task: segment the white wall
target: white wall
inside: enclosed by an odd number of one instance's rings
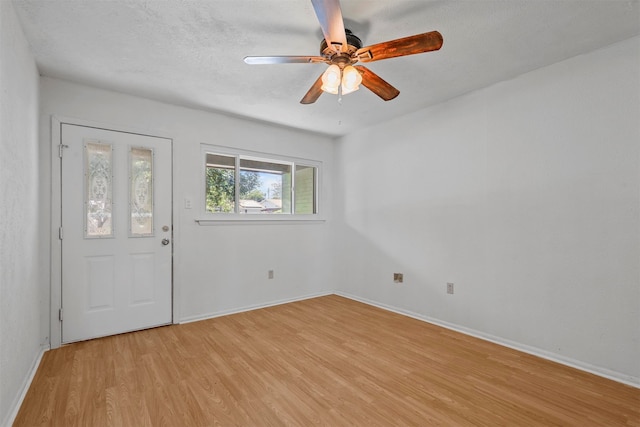
[[[174,139],[174,285],[177,297],[175,301],[177,320],[195,319],[261,305],[328,292],[332,290],[329,222],[324,223],[285,225],[231,225],[199,226],[195,221],[199,216],[202,173],[201,143],[215,144],[274,154],[322,161],[324,169],[322,187],[326,192],[322,207],[330,219],[331,205],[330,197],[333,150],[333,141],[327,137],[240,119],[223,115],[170,105],[48,78],[41,78],[41,150],[49,165],[43,164],[42,173],[49,177],[51,150],[50,119],[52,115],[98,122],[114,129],[137,130]],[[193,200],[193,209],[185,209],[184,198]],[[45,200],[42,216],[49,219],[48,204]],[[275,269],[275,279],[267,280],[267,271]],[[42,193],[43,199],[49,198],[46,190]],[[43,254],[48,253],[48,246],[44,245]],[[48,296],[49,288],[41,290]]]
[[[550,66],[405,117],[342,138],[336,147],[336,197],[334,205],[345,209],[335,214],[341,225],[336,228],[336,272],[338,291],[456,327],[640,385],[640,38],[636,38]],[[404,272],[405,284],[392,284],[393,272]],[[455,283],[455,295],[446,295],[446,282]]]
[[[27,384],[32,370],[41,352],[39,275],[38,182],[38,72],[11,2],[0,0],[0,337],[0,425],[6,425],[11,421],[14,411]]]

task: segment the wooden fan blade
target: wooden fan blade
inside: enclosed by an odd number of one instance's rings
[[[443,43],[443,36],[437,31],[433,31],[426,33],[420,34],[364,47],[356,51],[355,56],[362,62],[369,62],[396,57],[409,55],[439,50]]]
[[[244,58],[244,62],[251,65],[274,64],[297,63],[310,63],[327,62],[326,58],[319,56],[248,56]]]
[[[301,100],[300,103],[303,104],[311,104],[315,102],[320,96],[323,92],[321,88],[323,83],[322,80],[322,73],[318,79],[317,79],[309,90]]]
[[[400,92],[394,87],[367,68],[357,64],[355,67],[362,76],[362,84],[385,101],[388,101],[398,96]]]
[[[346,50],[347,43],[346,38],[343,18],[340,5],[339,0],[311,0],[317,17],[323,32],[327,44],[337,52],[342,50]]]

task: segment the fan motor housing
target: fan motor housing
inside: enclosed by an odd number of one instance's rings
[[[362,41],[348,29],[345,29],[345,32],[347,44],[347,50],[339,53],[336,53],[333,49],[329,47],[327,41],[323,39],[320,46],[320,51],[322,55],[329,58],[333,61],[335,58],[336,62],[351,62],[350,59],[355,52],[362,47]],[[344,61],[340,61],[341,57],[343,57]]]

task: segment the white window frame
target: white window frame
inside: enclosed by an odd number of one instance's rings
[[[199,209],[199,215],[195,221],[201,225],[213,225],[229,223],[266,223],[325,222],[322,207],[322,179],[322,162],[314,160],[293,157],[233,148],[224,146],[208,144],[201,144],[200,163],[200,184],[198,201]],[[291,203],[293,212],[289,213],[266,215],[247,215],[239,212],[240,204],[239,196],[240,182],[239,176],[240,172],[240,158],[250,160],[257,160],[281,164],[291,165]],[[206,211],[206,162],[207,154],[217,154],[226,156],[235,157],[235,189],[236,199],[234,203],[234,212],[224,213],[215,213]],[[295,169],[296,165],[313,167],[315,171],[315,189],[314,200],[316,214],[301,214],[295,213]]]

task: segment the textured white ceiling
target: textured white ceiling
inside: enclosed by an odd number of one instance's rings
[[[640,34],[640,0],[422,0],[341,0],[345,24],[367,45],[434,30],[442,32],[444,44],[440,51],[374,62],[367,66],[401,91],[400,96],[386,103],[365,88],[344,97],[340,106],[335,95],[324,94],[314,105],[301,105],[299,101],[326,66],[319,64],[246,65],[242,57],[249,55],[318,55],[322,35],[310,0],[101,0],[13,0],[42,74],[181,105],[228,113],[332,135],[340,135],[414,111],[518,75]]]

